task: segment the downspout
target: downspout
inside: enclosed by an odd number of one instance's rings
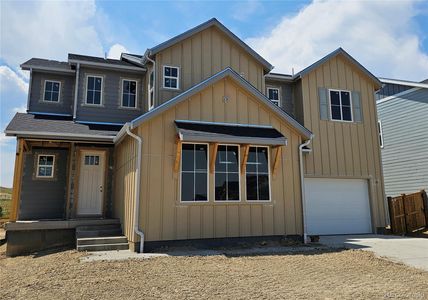
[[[136,177],[135,178],[135,198],[134,221],[134,232],[140,236],[140,249],[139,253],[143,253],[144,245],[144,233],[139,227],[139,211],[140,197],[141,167],[142,144],[142,138],[132,133],[130,130],[129,124],[126,124],[126,133],[137,141],[138,145],[137,154]]]
[[[33,77],[32,72],[33,74],[32,68],[30,68],[29,85],[28,93],[27,104],[27,112],[31,111],[30,110],[31,93],[32,89],[32,75]]]
[[[74,94],[75,92],[74,99],[73,117],[73,121],[74,120],[76,119],[77,111],[78,92],[79,80],[80,70],[80,66],[79,62],[76,66],[76,74],[75,89]]]
[[[313,135],[311,135],[310,139],[307,140],[299,146],[299,162],[300,170],[301,190],[302,205],[303,217],[303,240],[305,244],[308,242],[307,237],[307,232],[306,211],[306,207],[305,188],[304,179],[303,158],[303,148],[309,145],[313,139]]]
[[[153,98],[153,102],[155,102],[157,92],[156,91],[156,64],[155,60],[151,59],[149,56],[148,50],[147,52],[146,50],[145,57],[146,59],[152,63],[153,67]],[[149,82],[150,80],[150,73],[149,75]],[[150,95],[150,92],[149,93]]]

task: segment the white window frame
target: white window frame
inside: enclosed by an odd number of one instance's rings
[[[162,85],[164,89],[179,90],[180,88],[180,67],[177,66],[163,65],[163,72]],[[176,88],[170,87],[166,87],[165,84],[165,80],[166,78],[175,79],[177,80],[177,86]],[[170,76],[166,76],[165,73],[165,68],[173,68],[177,69],[177,77]]]
[[[87,74],[86,77],[86,81],[85,100],[85,105],[89,106],[93,106],[98,107],[103,106],[103,99],[104,81],[104,77],[100,75]],[[100,78],[101,78],[101,82],[100,99],[100,104],[88,103],[88,91],[89,77]]]
[[[276,87],[267,87],[267,96],[270,101],[279,107],[281,107],[281,97],[280,92],[281,92],[280,88]],[[269,90],[277,90],[278,92],[278,100],[274,100],[269,98]],[[276,104],[277,103],[279,104]]]
[[[352,95],[351,91],[347,90],[333,89],[328,89],[329,109],[330,121],[339,122],[353,123],[354,121],[353,110],[352,99]],[[334,91],[339,92],[340,110],[341,119],[333,119],[332,112],[331,95],[330,91]],[[349,92],[350,102],[351,120],[343,120],[342,105],[341,92]]]
[[[36,174],[36,178],[52,178],[54,177],[55,165],[55,155],[51,154],[38,154],[37,157],[37,163]],[[39,175],[39,168],[42,167],[51,167],[52,169],[51,176],[43,176]],[[52,165],[40,165],[40,156],[53,157],[53,160]]]
[[[52,103],[59,103],[61,98],[61,81],[55,80],[44,80],[43,97],[43,102]],[[47,82],[55,83],[59,83],[58,101],[46,100],[45,98],[46,90],[46,86]]]
[[[183,152],[181,148],[180,166],[180,174],[179,191],[179,195],[180,203],[183,204],[205,203],[210,203],[210,188],[209,184],[210,180],[210,172],[209,168],[210,156],[209,151],[210,153],[210,146],[208,143],[196,142],[182,142],[180,146],[181,147],[185,144],[196,145],[196,144],[201,145],[207,145],[207,200],[189,201],[183,201],[182,198],[182,166],[183,166],[182,162]]]
[[[246,202],[255,203],[267,203],[272,202],[272,196],[271,169],[270,154],[271,148],[270,146],[258,145],[249,145],[250,149],[251,147],[262,148],[267,148],[268,158],[268,172],[269,192],[270,200],[248,200],[247,187],[247,166],[245,169],[245,188]],[[248,162],[247,160],[246,164],[246,166]]]
[[[214,187],[213,185],[214,191],[214,202],[227,203],[236,203],[241,202],[242,198],[241,191],[242,188],[241,183],[241,174],[240,161],[241,163],[240,157],[240,153],[241,149],[239,144],[218,144],[218,146],[237,146],[238,148],[238,170],[239,190],[239,200],[227,200],[229,199],[223,200],[218,200],[216,199],[215,190],[215,181],[216,171],[214,168]],[[218,156],[218,151],[217,154]],[[215,162],[214,165],[215,167]]]
[[[383,131],[382,124],[381,120],[378,120],[378,132],[380,147],[381,148],[383,149],[384,147],[384,142]]]
[[[138,80],[127,78],[123,78],[121,81],[121,91],[120,104],[120,108],[127,109],[137,109],[138,107]],[[124,106],[123,103],[124,88],[123,86],[125,81],[134,82],[135,82],[136,86],[135,99],[135,106],[131,107],[132,106]]]
[[[155,105],[154,104],[154,99],[155,80],[154,76],[155,76],[154,70],[151,70],[150,75],[149,73],[148,88],[148,110],[149,110],[153,109]],[[153,74],[153,84],[154,85],[150,86],[150,78]],[[152,91],[153,93],[153,98],[152,95]]]

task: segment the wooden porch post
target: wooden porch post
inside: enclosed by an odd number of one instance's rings
[[[17,138],[17,145],[15,162],[14,173],[13,183],[12,198],[12,207],[10,217],[10,221],[16,221],[18,217],[18,214],[20,195],[22,179],[23,162],[24,150],[24,138]]]

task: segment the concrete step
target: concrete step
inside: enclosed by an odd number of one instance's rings
[[[114,244],[103,244],[89,245],[85,245],[77,246],[77,250],[80,251],[103,251],[122,250],[128,250],[129,248],[129,244],[127,243],[116,243]]]
[[[76,232],[87,231],[99,230],[114,229],[121,229],[121,227],[120,223],[118,224],[114,224],[96,225],[88,225],[80,226],[76,227]]]
[[[107,236],[109,237],[105,237],[85,238],[77,238],[77,246],[91,245],[106,244],[121,244],[129,242],[125,236]]]
[[[98,229],[92,230],[76,231],[76,237],[77,239],[82,238],[92,238],[101,237],[118,236],[122,236],[122,231],[119,227],[115,229]]]

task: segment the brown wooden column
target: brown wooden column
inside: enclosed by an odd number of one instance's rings
[[[10,217],[10,221],[16,221],[18,217],[18,214],[20,197],[22,178],[23,165],[24,147],[25,142],[23,138],[17,138],[17,145],[15,161],[14,174],[13,182],[12,199],[12,207]]]

